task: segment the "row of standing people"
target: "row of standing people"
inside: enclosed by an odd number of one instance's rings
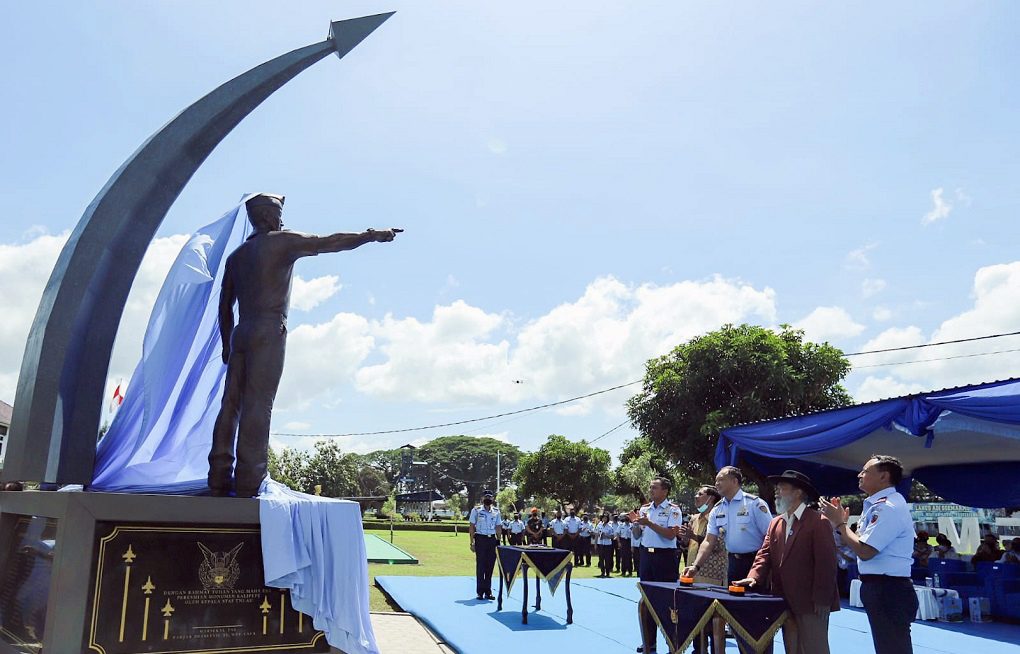
[[[677,582],[680,563],[679,540],[688,538],[693,555],[682,575],[715,582],[723,566],[711,563],[725,561],[727,582],[785,598],[791,614],[784,626],[784,645],[790,654],[828,654],[828,614],[839,609],[837,585],[837,548],[845,548],[856,555],[862,585],[861,596],[871,629],[876,654],[906,654],[912,651],[910,626],[918,607],[910,576],[914,535],[913,522],[904,498],[896,489],[903,476],[903,466],[894,456],[874,455],[866,462],[858,476],[860,489],[867,495],[858,532],[848,528],[849,512],[837,499],[821,499],[807,476],[794,470],[768,478],[775,484],[777,516],[773,517],[765,500],[742,490],[743,474],[732,465],[720,469],[715,483],[718,499],[705,487],[697,495],[699,515],[689,526],[684,524],[681,508],[667,499],[671,491],[671,481],[657,477],[648,488],[651,501],[618,522],[630,527],[630,539],[620,537],[621,527],[614,527],[606,514],[597,526],[575,515],[551,521],[547,529],[536,511],[520,531],[517,518],[509,524],[510,536],[541,544],[547,533],[574,548],[576,562],[593,538],[605,556],[600,576],[608,575],[608,563],[615,544],[627,540],[642,581]],[[491,571],[497,542],[503,527],[498,510],[491,509],[492,493],[485,491],[485,508],[475,507],[470,516],[471,549],[477,553],[478,598],[491,598]],[[654,620],[642,601],[638,606],[642,645],[637,652],[654,653],[656,640]],[[715,640],[723,637],[721,624],[715,624]],[[581,536],[586,523],[588,538]],[[817,500],[821,509],[809,506]]]

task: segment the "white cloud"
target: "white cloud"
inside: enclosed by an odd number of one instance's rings
[[[894,313],[889,309],[882,306],[877,306],[873,311],[872,316],[875,321],[880,322],[885,322],[891,319]]]
[[[311,423],[299,421],[291,421],[284,424],[283,429],[293,432],[299,432],[308,431],[312,427]]]
[[[1020,352],[1003,351],[1020,348],[1020,337],[998,339],[939,346],[859,357],[854,360],[855,370],[867,376],[854,396],[861,397],[864,391],[880,384],[892,389],[891,380],[914,390],[928,390],[995,380],[1016,376],[1020,370]],[[944,321],[927,336],[917,326],[890,328],[862,346],[861,350],[868,350],[947,341],[983,335],[1016,331],[1016,325],[1020,323],[1020,261],[981,268],[975,274],[973,288],[973,305],[965,311]],[[971,356],[988,352],[996,352],[990,355]],[[864,368],[877,364],[884,364],[880,367]]]
[[[631,287],[610,276],[593,281],[578,300],[561,305],[515,330],[509,319],[460,302],[437,307],[430,322],[389,317],[372,327],[386,361],[361,368],[356,377],[358,390],[378,397],[467,404],[512,403],[532,399],[559,399],[640,378],[646,361],[697,335],[729,322],[753,321],[769,324],[776,320],[774,291],[720,278],[661,286],[647,284]],[[567,414],[589,412],[594,405],[618,411],[627,394],[607,394],[565,409]]]
[[[927,390],[931,390],[916,382],[910,383],[900,381],[890,376],[868,377],[858,388],[853,398],[858,402],[867,402],[901,396]]]
[[[851,251],[845,256],[844,266],[849,269],[858,270],[865,270],[871,267],[871,262],[869,253],[878,247],[879,243],[871,243]]]
[[[8,245],[0,244],[0,279],[11,280],[5,287],[4,318],[0,322],[0,341],[4,346],[0,351],[0,399],[13,400],[25,343],[44,288],[68,234],[57,235],[39,234],[25,243]],[[142,340],[152,306],[170,266],[189,237],[185,234],[154,239],[146,252],[129,294],[121,320],[110,363],[111,393],[118,377],[129,378],[140,356]]]
[[[350,313],[338,313],[327,323],[299,325],[291,328],[288,335],[286,364],[275,406],[283,410],[305,409],[317,403],[335,404],[343,400],[341,389],[349,384],[357,369],[375,347],[375,341],[370,331],[370,324],[364,317]]]
[[[953,209],[953,205],[951,204],[943,197],[944,189],[940,187],[931,191],[931,196],[933,204],[933,208],[921,218],[921,223],[926,226],[948,217]]]
[[[342,286],[339,282],[339,276],[329,275],[306,280],[296,274],[293,279],[291,298],[291,307],[299,310],[308,311],[312,309],[333,296],[341,290]]]
[[[885,289],[887,285],[885,279],[871,278],[863,280],[861,288],[863,297],[868,298],[872,297]]]
[[[491,339],[496,330],[504,325],[505,318],[468,305],[461,300],[450,305],[436,306],[430,322],[422,322],[412,317],[398,319],[389,315],[381,321],[372,322],[371,332],[379,341],[385,361],[362,367],[356,374],[356,385],[360,391],[379,397],[407,399],[424,402],[437,401],[460,402],[482,400],[496,403],[504,399],[505,393],[520,385],[512,384],[507,369],[508,341]]]
[[[858,335],[866,329],[865,325],[856,322],[846,310],[840,307],[830,306],[817,308],[804,318],[794,323],[794,327],[804,330],[806,340],[814,342],[830,342],[853,337]]]

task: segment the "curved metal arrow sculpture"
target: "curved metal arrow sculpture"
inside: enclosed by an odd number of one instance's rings
[[[85,211],[61,253],[45,289],[29,335],[20,374],[2,479],[86,484],[91,481],[102,403],[112,346],[130,288],[148,246],[173,202],[208,155],[242,119],[292,78],[333,51],[342,58],[388,18],[393,12],[331,23],[329,39],[277,57],[229,81],[190,106],[153,135],[117,170]]]

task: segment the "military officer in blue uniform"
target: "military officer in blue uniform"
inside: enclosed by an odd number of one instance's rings
[[[578,534],[577,549],[575,552],[575,560],[574,565],[577,567],[583,566],[590,567],[591,563],[591,552],[593,529],[594,527],[591,522],[589,517],[586,513],[581,520]]]
[[[572,509],[569,515],[564,521],[566,529],[566,536],[564,539],[563,547],[576,554],[581,521],[576,515],[576,511]]]
[[[861,599],[868,617],[876,654],[910,654],[912,650],[910,627],[919,606],[911,577],[912,554],[915,535],[912,518],[905,499],[896,489],[903,476],[902,464],[893,456],[873,455],[865,464],[858,476],[860,489],[869,495],[863,505],[863,512],[856,534],[848,528],[849,510],[841,506],[839,498],[821,499],[820,506],[823,513],[835,527],[842,541],[856,553],[861,583]]]
[[[625,514],[621,516],[617,533],[618,535],[618,556],[620,563],[620,571],[622,576],[627,577],[632,576],[633,571],[632,532],[629,517],[629,515]]]
[[[649,492],[651,502],[628,514],[630,523],[642,527],[641,540],[644,549],[640,558],[639,577],[641,581],[674,582],[678,580],[678,564],[677,537],[683,521],[681,508],[667,499],[672,489],[671,481],[662,477],[658,477],[650,483]],[[641,601],[638,606],[642,644],[637,651],[649,654],[656,652],[656,625],[652,615]]]
[[[717,473],[715,486],[723,498],[710,512],[706,536],[700,547],[695,561],[684,569],[684,576],[694,577],[713,550],[721,537],[724,541],[728,554],[728,581],[743,579],[748,576],[757,552],[763,543],[773,516],[765,500],[742,490],[743,474],[737,467],[725,466]]]
[[[510,524],[510,545],[519,546],[523,545],[523,533],[525,529],[525,524],[521,518],[520,513],[514,513],[514,519]]]
[[[486,489],[482,492],[483,504],[472,509],[469,515],[469,531],[470,549],[475,554],[476,562],[476,591],[477,599],[495,599],[492,593],[491,580],[496,558],[496,551],[502,528],[499,509],[494,506],[494,496],[492,490]]]

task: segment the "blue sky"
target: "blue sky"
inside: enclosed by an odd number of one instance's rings
[[[152,298],[185,233],[216,218],[249,189],[286,193],[288,227],[318,233],[400,225],[407,230],[396,242],[299,263],[286,376],[273,426],[277,432],[340,433],[383,430],[478,417],[563,399],[640,378],[644,360],[726,321],[802,325],[811,336],[852,351],[1020,330],[1020,257],[1016,256],[1019,160],[1016,9],[1011,3],[898,3],[894,6],[824,6],[811,3],[733,7],[670,2],[647,3],[177,2],[23,3],[7,10],[10,32],[2,44],[8,100],[0,106],[4,151],[0,181],[9,208],[0,224],[0,270],[8,290],[6,321],[0,328],[0,399],[11,401],[28,325],[63,237],[111,174],[140,143],[180,110],[231,77],[283,52],[324,39],[330,21],[396,9],[397,14],[343,60],[324,59],[274,95],[225,140],[186,187],[161,228],[125,313],[110,376],[129,376]],[[360,451],[464,431],[496,435],[530,450],[552,432],[590,440],[622,422],[626,390],[560,410],[454,429],[340,441]],[[1017,375],[1020,356],[1012,354],[856,369],[847,384],[859,400]],[[1020,347],[1020,337],[856,361],[861,367]],[[634,433],[622,428],[599,442],[614,452]],[[310,443],[311,439],[282,438],[276,444]]]

